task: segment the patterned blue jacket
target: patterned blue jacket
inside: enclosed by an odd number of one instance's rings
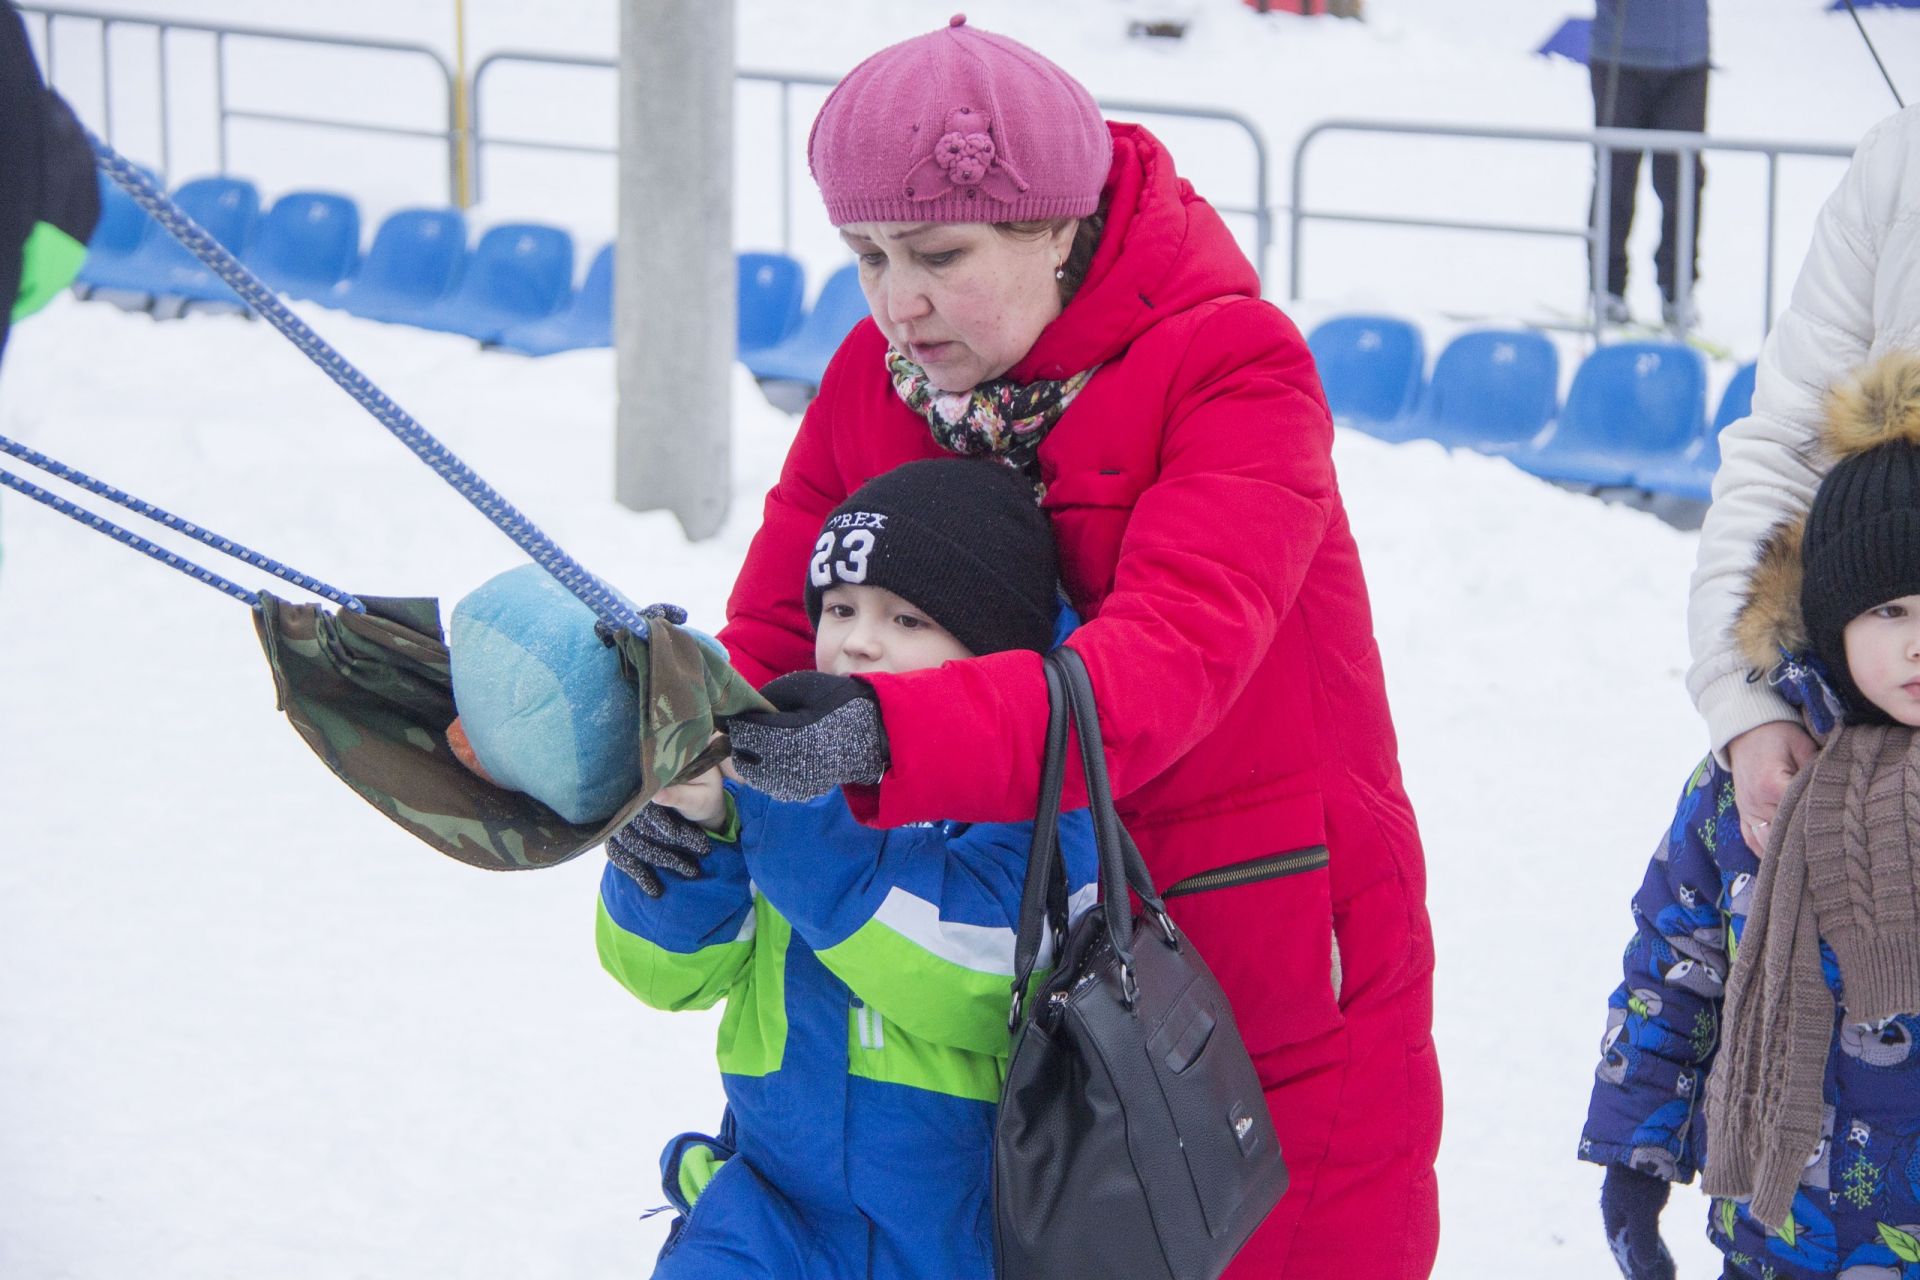
[[[1613,994],[1579,1155],[1588,1161],[1629,1165],[1674,1181],[1689,1182],[1705,1158],[1705,1080],[1713,1065],[1726,977],[1744,925],[1758,862],[1741,837],[1730,775],[1708,759],[1693,772],[1632,905],[1635,931],[1624,955],[1624,980]],[[1709,1209],[1709,1237],[1744,1274],[1794,1280],[1920,1280],[1920,1018],[1905,1014],[1875,1025],[1848,1021],[1839,969],[1824,942],[1821,949],[1826,980],[1836,999],[1836,1017],[1825,1080],[1826,1121],[1822,1143],[1809,1160],[1788,1220],[1776,1234],[1748,1217],[1744,1204],[1716,1198]],[[1788,662],[1775,677],[1820,733],[1831,727],[1829,701],[1810,664]]]

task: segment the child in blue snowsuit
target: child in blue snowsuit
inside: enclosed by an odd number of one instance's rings
[[[661,1158],[665,1191],[679,1211],[654,1273],[657,1280],[990,1280],[993,1270],[990,1168],[992,1129],[1011,1044],[1008,1024],[1014,941],[1033,825],[941,822],[883,831],[860,826],[839,791],[805,802],[779,802],[714,773],[665,790],[613,843],[602,883],[597,935],[603,966],[644,1003],[671,1011],[727,1002],[717,1049],[729,1107],[717,1134],[678,1137]],[[838,676],[923,669],[981,653],[1049,647],[1056,623],[1056,559],[1049,529],[1028,482],[996,462],[952,458],[911,463],[861,486],[827,521],[808,569],[807,606],[816,630],[816,670]],[[1072,916],[1092,905],[1095,855],[1084,809],[1059,822]],[[653,867],[671,867],[692,878],[662,882]]]
[[[1707,1227],[1730,1280],[1920,1280],[1920,978],[1887,983],[1884,966],[1857,958],[1910,947],[1914,924],[1887,924],[1879,901],[1920,899],[1920,874],[1822,877],[1821,868],[1848,870],[1907,854],[1920,832],[1920,642],[1920,355],[1886,357],[1833,397],[1821,446],[1835,460],[1804,519],[1777,528],[1762,547],[1734,633],[1756,677],[1770,679],[1797,707],[1823,749],[1795,781],[1772,824],[1766,874],[1742,838],[1730,773],[1710,758],[1693,773],[1632,905],[1637,930],[1624,955],[1625,979],[1614,993],[1579,1156],[1607,1166],[1601,1201],[1608,1243],[1628,1280],[1668,1280],[1676,1274],[1657,1227],[1670,1185],[1703,1169],[1711,1200]],[[1780,956],[1804,936],[1792,968]]]

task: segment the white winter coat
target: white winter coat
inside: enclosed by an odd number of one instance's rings
[[[1702,532],[1689,601],[1689,630],[1693,661],[1687,686],[1710,731],[1712,749],[1725,763],[1725,746],[1732,738],[1766,721],[1797,719],[1790,707],[1763,682],[1752,680],[1728,633],[1758,548],[1775,523],[1806,511],[1829,462],[1814,447],[1827,390],[1884,351],[1900,347],[1920,349],[1920,105],[1881,120],[1861,141],[1845,177],[1822,209],[1788,308],[1773,329],[1759,358],[1751,415],[1727,426],[1720,438],[1722,458]]]

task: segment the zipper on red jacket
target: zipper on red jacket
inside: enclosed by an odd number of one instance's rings
[[[1162,899],[1244,885],[1306,872],[1329,865],[1329,850],[1324,844],[1304,849],[1259,857],[1193,875],[1181,880],[1161,893]]]

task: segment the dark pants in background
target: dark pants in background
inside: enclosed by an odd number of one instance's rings
[[[1695,132],[1705,131],[1708,65],[1676,69],[1648,69],[1593,62],[1590,66],[1596,126]],[[1642,152],[1612,152],[1611,158],[1610,216],[1605,293],[1624,296],[1628,272],[1626,244],[1633,216]],[[1662,207],[1662,235],[1654,258],[1661,295],[1671,303],[1676,289],[1675,257],[1679,238],[1679,155],[1657,154],[1653,160],[1653,185]],[[1687,250],[1691,284],[1697,277],[1697,255],[1704,167],[1696,157],[1693,234]],[[1609,79],[1614,80],[1609,113]]]

